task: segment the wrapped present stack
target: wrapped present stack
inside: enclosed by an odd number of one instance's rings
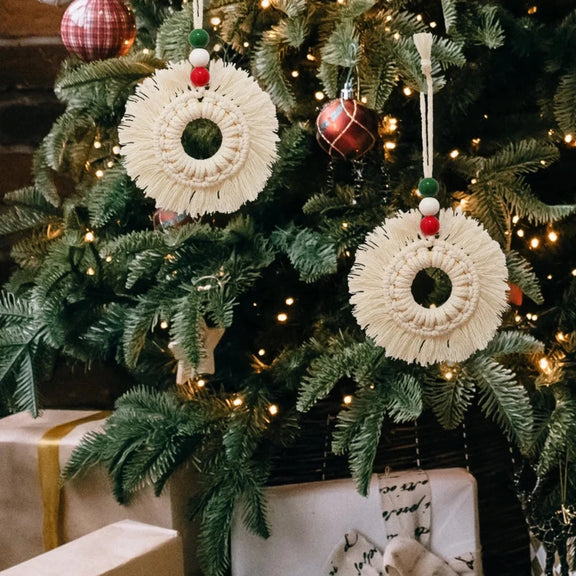
[[[40,418],[34,419],[26,412],[0,419],[0,525],[7,527],[0,535],[0,570],[8,568],[115,522],[127,519],[176,530],[182,535],[187,576],[199,573],[194,558],[194,540],[193,525],[184,517],[193,475],[191,471],[185,469],[173,477],[161,497],[155,497],[150,489],[141,491],[128,506],[121,506],[114,499],[110,482],[105,470],[96,468],[79,478],[60,486],[60,473],[74,448],[86,433],[100,429],[108,413],[103,412],[72,410],[46,410]]]

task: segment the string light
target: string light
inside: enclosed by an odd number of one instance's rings
[[[283,323],[286,322],[288,319],[288,315],[285,313],[279,313],[277,316],[278,323],[279,322]]]
[[[262,348],[258,350],[258,355],[261,357],[265,355],[266,354],[266,350]]]
[[[104,171],[100,169],[98,169],[95,173],[96,177],[98,178],[102,178],[104,175]]]
[[[534,249],[538,248],[540,244],[540,242],[539,238],[535,237],[533,237],[530,241],[530,247]]]
[[[222,45],[218,43],[214,44],[213,50],[216,52],[218,52],[222,50]]]
[[[300,77],[299,76],[299,72],[298,70],[294,70],[291,72],[291,76],[294,78]]]
[[[408,87],[406,87],[403,89],[403,93],[407,96],[410,96],[412,94],[412,90]]]
[[[143,54],[144,54],[148,55],[150,52],[151,51],[147,48],[145,48],[142,50]]]
[[[203,379],[199,379],[196,381],[196,385],[200,388],[202,388],[206,385],[206,381]]]
[[[554,275],[551,274],[547,275],[547,279],[550,280],[554,279],[553,278],[553,276]]]
[[[478,146],[480,144],[481,140],[480,138],[474,138],[473,140],[472,138],[472,143],[474,146]]]
[[[519,222],[520,218],[518,215],[514,215],[512,219],[512,223],[515,224],[517,224]]]
[[[460,153],[458,149],[453,149],[449,154],[450,158],[455,159],[459,156]]]
[[[387,150],[392,150],[396,148],[396,143],[392,141],[386,141],[384,145]]]
[[[522,238],[523,236],[524,238],[525,233],[523,229],[518,229],[516,233],[518,237]]]
[[[114,145],[112,149],[112,152],[116,155],[120,154],[121,149],[119,145]]]
[[[265,9],[270,7],[271,3],[270,4],[270,0],[261,0],[261,4],[260,2],[261,7]]]
[[[250,45],[251,44],[247,41],[246,40],[243,44],[244,49],[245,48],[248,48]]]
[[[452,379],[454,375],[452,371],[446,371],[444,374],[444,378],[449,381],[450,380]]]
[[[243,401],[241,397],[235,397],[232,403],[235,407],[238,407],[242,405],[243,403]]]
[[[325,94],[321,91],[316,91],[314,95],[315,99],[319,101],[323,100],[325,98]]]
[[[273,416],[277,415],[279,410],[278,406],[274,404],[273,404],[268,407],[268,409],[269,413]]]
[[[548,234],[548,239],[552,242],[556,242],[558,239],[558,234],[554,231],[550,231]]]
[[[88,230],[84,236],[84,241],[90,243],[94,241],[95,240],[95,236],[93,232]]]
[[[221,23],[221,18],[216,16],[210,19],[210,24],[214,26],[219,26]]]
[[[531,15],[536,14],[538,10],[538,6],[534,5],[530,7],[529,7],[527,11],[528,14]]]
[[[556,339],[560,342],[562,342],[566,341],[566,337],[564,333],[562,332],[558,332],[556,335]]]
[[[422,21],[422,15],[420,14],[419,13],[416,17],[416,19],[418,22]]]
[[[316,59],[316,57],[311,53],[307,53],[306,57],[308,61],[315,61]]]
[[[572,277],[573,276],[576,276],[576,269],[573,269],[571,272]]]
[[[90,267],[86,270],[86,274],[89,276],[94,276],[95,274],[96,273],[94,268]]]
[[[343,400],[344,404],[349,405],[351,404],[353,399],[351,395],[345,395],[343,398]]]
[[[470,183],[474,185],[475,184],[479,181],[475,178],[472,178],[470,182]]]
[[[93,144],[93,147],[96,149],[100,149],[102,147],[102,143],[98,140],[95,140]]]
[[[546,162],[545,160],[541,160],[540,163],[542,166],[546,166]]]
[[[520,323],[522,321],[522,317],[520,315],[516,315],[515,317],[515,321],[518,323]]]
[[[528,313],[527,312],[526,317],[528,320],[532,320],[532,315],[531,313]]]
[[[287,299],[286,297],[285,303],[286,305],[291,306],[294,304],[294,298],[290,297],[288,297]]]
[[[112,262],[112,256],[109,255],[105,257],[105,262],[109,263]]]
[[[362,96],[360,99],[360,101],[364,104],[366,104],[368,100],[366,96]]]
[[[550,363],[548,359],[546,357],[542,357],[539,361],[539,365],[540,369],[546,372],[548,372],[550,367]]]
[[[433,22],[430,22],[429,26],[431,27],[429,28],[435,28],[437,27],[437,23],[435,21],[431,21]]]
[[[114,166],[114,162],[111,160],[107,162],[107,166],[108,168],[112,168]]]
[[[342,222],[341,226],[343,229],[347,229],[349,227],[349,223],[347,222]]]
[[[258,305],[258,303],[256,302],[254,302],[252,303],[253,307],[257,307]]]
[[[166,330],[167,329],[169,325],[167,321],[166,322],[165,320],[160,323],[160,328],[164,330]]]
[[[571,134],[566,134],[564,138],[565,143],[570,144],[573,140],[573,135]]]

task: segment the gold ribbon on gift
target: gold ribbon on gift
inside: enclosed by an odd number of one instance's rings
[[[60,441],[79,425],[90,422],[104,419],[110,415],[111,411],[99,411],[84,417],[60,424],[46,431],[39,441],[38,450],[39,471],[43,506],[43,540],[45,552],[60,545],[62,538],[61,489],[59,455]]]

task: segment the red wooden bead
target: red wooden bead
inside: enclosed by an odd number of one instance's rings
[[[207,68],[200,66],[195,68],[191,71],[190,78],[192,83],[197,87],[202,87],[208,84],[210,80],[210,74]]]
[[[427,236],[432,236],[438,233],[440,225],[438,218],[434,216],[426,216],[421,220],[420,227],[423,234]]]

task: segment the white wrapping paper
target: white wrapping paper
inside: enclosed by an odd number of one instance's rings
[[[21,413],[0,419],[0,527],[0,570],[4,569],[43,553],[43,508],[40,484],[38,460],[38,442],[45,432],[58,425],[91,415],[93,411],[46,410],[40,418],[34,419],[27,413]],[[195,535],[193,526],[186,516],[187,503],[191,489],[190,483],[194,481],[192,471],[184,470],[173,477],[160,498],[155,497],[151,489],[146,489],[137,494],[130,506],[121,506],[114,499],[109,478],[103,468],[93,468],[83,476],[64,485],[62,501],[63,525],[63,542],[68,542],[114,522],[125,519],[129,519],[179,531],[183,538],[186,575],[199,574],[195,558]],[[60,464],[63,469],[72,451],[86,432],[94,430],[101,430],[104,420],[80,424],[60,441]]]
[[[266,541],[245,530],[240,517],[235,518],[232,535],[232,576],[317,576],[334,550],[346,533],[356,529],[381,550],[385,548],[387,540],[381,509],[377,475],[373,475],[368,497],[361,497],[352,480],[338,480],[274,487],[267,490],[268,516],[272,534]],[[477,506],[477,491],[475,478],[463,469],[426,470],[430,481],[432,500],[430,550],[442,558],[452,558],[471,551],[476,557],[475,574],[482,575]]]
[[[183,576],[182,541],[177,531],[126,520],[105,527],[2,572],[2,576],[136,576]]]

